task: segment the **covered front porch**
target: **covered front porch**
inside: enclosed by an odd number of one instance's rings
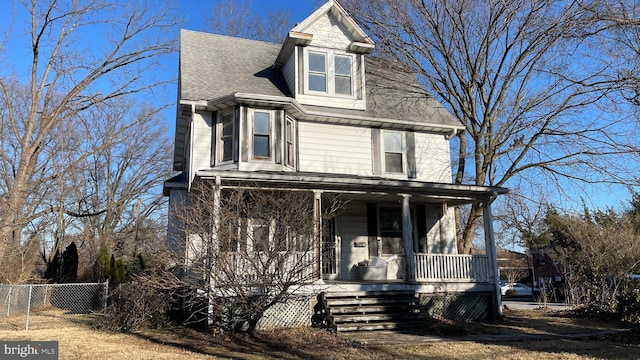
[[[209,170],[199,172],[198,177],[216,182],[218,189],[242,187],[312,192],[316,227],[316,250],[306,255],[315,257],[312,273],[319,283],[332,284],[357,284],[372,285],[376,283],[422,285],[435,291],[442,291],[486,288],[487,283],[499,295],[498,277],[492,223],[491,204],[498,195],[506,193],[506,189],[489,187],[388,179],[354,176],[334,176],[309,173],[237,172]],[[478,203],[483,210],[484,240],[487,255],[457,254],[456,240],[455,207]],[[325,206],[334,206],[337,198],[344,206],[333,218],[323,218]],[[376,269],[376,265],[385,265],[386,271]]]

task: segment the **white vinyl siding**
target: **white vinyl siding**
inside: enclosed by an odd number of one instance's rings
[[[329,13],[328,14],[320,18],[304,32],[313,34],[313,39],[311,43],[312,46],[318,46],[322,47],[347,49],[351,42],[355,40],[343,26]]]
[[[299,171],[319,172],[368,176],[372,174],[371,130],[366,128],[298,122],[298,133]]]
[[[210,112],[196,112],[193,117],[191,133],[191,173],[194,174],[199,170],[211,167],[211,158],[212,116]]]
[[[452,179],[450,159],[449,141],[442,135],[437,134],[415,133],[415,147],[416,169],[416,180],[422,181],[451,183]]]
[[[446,254],[457,254],[456,234],[455,215],[455,207],[447,207],[445,214],[440,221],[441,231],[440,230],[441,240],[442,252]]]
[[[282,69],[282,73],[288,86],[291,93],[296,93],[295,85],[296,69],[295,65],[296,63],[297,51],[294,51]]]

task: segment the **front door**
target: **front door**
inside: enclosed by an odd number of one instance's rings
[[[387,278],[392,279],[399,279],[403,278],[404,261],[402,256],[403,252],[403,228],[402,209],[399,207],[390,207],[380,206],[378,210],[378,217],[380,240],[378,255],[388,262]]]

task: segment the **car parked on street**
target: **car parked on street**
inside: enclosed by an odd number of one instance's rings
[[[525,296],[533,297],[533,289],[529,286],[525,284],[519,283],[508,283],[501,286],[501,296],[514,296],[516,297]]]

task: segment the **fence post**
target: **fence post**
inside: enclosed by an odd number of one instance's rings
[[[7,312],[7,317],[10,316],[11,299],[12,295],[13,286],[10,286],[8,295]]]
[[[106,314],[107,312],[107,303],[108,295],[109,283],[109,279],[107,278],[104,283],[104,287],[103,306],[104,309],[103,313]]]
[[[29,294],[27,307],[26,324],[26,329],[24,330],[28,330],[29,324],[30,309],[32,292],[33,287],[31,284],[29,287]]]

